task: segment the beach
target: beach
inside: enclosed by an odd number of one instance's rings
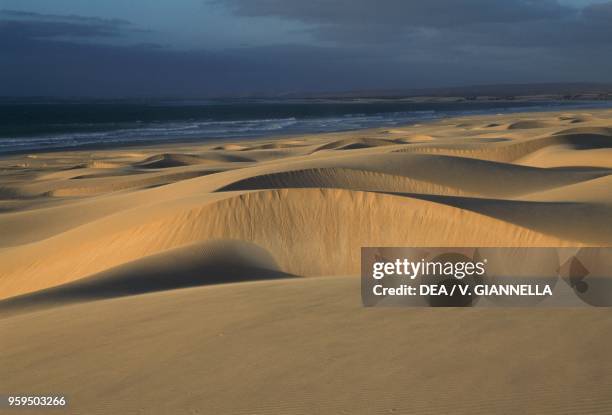
[[[162,144],[12,155],[0,158],[0,285],[1,391],[22,394],[62,394],[69,400],[62,413],[199,413],[203,414],[404,413],[612,413],[609,346],[612,314],[605,309],[495,309],[363,308],[360,296],[360,248],[370,246],[555,247],[612,246],[612,110],[585,110],[466,116],[410,125],[272,138]]]

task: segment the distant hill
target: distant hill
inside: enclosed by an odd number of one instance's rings
[[[167,101],[230,100],[246,100],[319,99],[329,100],[338,99],[404,99],[414,101],[473,101],[510,100],[612,100],[612,84],[598,83],[539,83],[537,84],[499,84],[433,88],[390,89],[378,90],[358,90],[327,92],[291,92],[267,94],[263,93],[247,93],[238,95],[202,96],[198,98],[177,96],[155,97],[133,97],[101,98],[76,96],[72,97],[34,96],[24,97],[0,96],[0,103],[37,102],[76,101],[82,100],[93,101],[119,101],[132,102]]]
[[[468,99],[513,99],[544,96],[548,98],[567,99],[612,99],[612,84],[594,83],[545,83],[541,84],[509,84],[477,85],[440,88],[420,88],[400,90],[366,90],[326,93],[294,93],[284,94],[276,97],[293,98],[398,98],[423,97],[434,97],[438,98],[449,97],[460,97]]]

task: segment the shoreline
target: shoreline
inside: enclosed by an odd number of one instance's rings
[[[179,136],[131,142],[109,143],[102,142],[73,146],[65,146],[34,150],[11,150],[0,153],[0,159],[14,156],[76,151],[103,151],[117,149],[126,149],[142,147],[173,146],[220,144],[227,142],[249,142],[261,140],[280,139],[286,139],[329,134],[356,133],[361,131],[365,132],[391,128],[404,128],[417,124],[434,123],[438,121],[456,119],[454,118],[509,116],[525,116],[529,114],[541,114],[561,112],[584,111],[605,111],[612,108],[612,101],[579,101],[575,104],[559,101],[561,108],[547,109],[535,109],[530,111],[529,107],[492,113],[488,110],[473,114],[443,115],[430,119],[416,120],[412,123],[388,125],[384,125],[368,128],[345,129],[334,131],[308,132],[283,133],[245,137],[220,137],[208,138],[204,136],[189,138]],[[507,101],[508,103],[519,102],[524,101]],[[22,138],[32,138],[30,135]],[[500,110],[504,110],[503,106]]]

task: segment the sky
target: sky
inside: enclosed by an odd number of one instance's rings
[[[73,0],[0,0],[0,96],[116,97],[200,97],[293,94],[348,91],[394,90],[486,84],[561,82],[612,82],[612,1],[598,0],[117,0],[94,1]]]

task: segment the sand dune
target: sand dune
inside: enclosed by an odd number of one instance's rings
[[[548,202],[540,201],[524,201],[502,200],[431,195],[419,195],[420,198],[441,203],[493,217],[531,229],[536,230],[548,235],[553,235],[563,240],[579,241],[596,246],[607,246],[612,243],[612,209],[608,206],[595,203],[583,203],[563,201]],[[547,193],[540,193],[536,199],[540,199]],[[567,186],[562,188],[567,192],[571,186]]]
[[[397,413],[421,414],[560,413],[607,413],[612,405],[610,393],[609,329],[612,317],[608,310],[588,309],[535,310],[531,309],[364,309],[359,302],[359,279],[334,277],[251,282],[193,288],[66,306],[0,320],[3,343],[0,365],[12,388],[31,393],[52,388],[69,396],[70,406],[61,412],[72,414],[146,413],[263,414],[358,414]],[[23,371],[25,361],[36,366]]]
[[[239,151],[243,150],[248,149],[248,147],[244,145],[236,144],[224,144],[224,145],[213,147],[212,150],[220,150],[235,151]]]
[[[240,240],[218,240],[209,242],[197,243],[165,251],[161,254],[148,256],[107,270],[86,278],[70,283],[12,298],[0,303],[0,317],[17,313],[90,300],[119,297],[180,288],[241,281],[252,281],[260,279],[291,278],[290,274],[279,271],[274,259],[269,253],[255,245]]]
[[[564,145],[555,145],[546,147],[531,153],[526,156],[516,160],[517,164],[535,167],[549,168],[578,167],[584,167],[592,169],[594,167],[606,169],[612,169],[612,149],[607,148],[597,149],[582,150],[578,152],[572,146]]]
[[[497,413],[509,413],[608,412],[612,407],[606,375],[609,314],[593,310],[483,310],[365,309],[360,306],[359,285],[360,248],[364,246],[612,246],[612,110],[569,113],[535,113],[447,119],[429,124],[273,139],[197,144],[168,144],[140,148],[31,154],[0,158],[0,335],[4,341],[0,363],[7,390],[22,393],[48,393],[51,372],[53,391],[65,393],[72,401],[67,413],[427,413]]]
[[[525,200],[543,201],[572,202],[580,202],[597,204],[605,208],[607,206],[612,205],[612,179],[612,175],[607,176],[574,184],[534,193],[524,197]]]
[[[462,192],[480,195],[511,197],[604,176],[610,173],[607,169],[592,169],[588,170],[571,168],[551,170],[504,163],[500,163],[470,158],[423,154],[385,153],[344,157],[335,159],[320,160],[315,163],[302,161],[284,164],[282,173],[268,175],[266,180],[280,180],[279,187],[311,187],[302,178],[304,174],[291,173],[287,168],[302,168],[319,165],[318,173],[310,172],[310,182],[315,175],[321,177],[321,184],[324,168],[349,169],[355,171],[351,177],[355,179],[362,177],[368,172],[395,176],[395,181],[403,180],[405,186],[410,189],[409,183],[430,186],[430,190],[407,190],[419,193]],[[251,176],[238,183],[232,184],[227,188],[262,188],[263,184],[258,186],[252,183],[264,181],[258,176]],[[345,171],[343,175],[335,174],[336,180],[343,180],[345,185],[332,186],[334,182],[327,179],[328,187],[359,188],[360,184],[351,182]],[[373,174],[369,180],[376,180]],[[504,182],[504,186],[499,186],[500,182]]]
[[[578,150],[595,149],[609,149],[612,136],[597,134],[564,134],[550,137],[546,136],[523,141],[503,140],[497,140],[481,141],[479,145],[452,144],[440,145],[424,144],[420,147],[403,148],[396,151],[409,152],[430,153],[473,158],[503,162],[515,162],[537,151],[548,147],[564,145]]]
[[[459,195],[468,193],[457,188],[441,185],[404,176],[393,175],[374,171],[367,171],[349,168],[314,168],[312,169],[294,170],[278,173],[274,173],[251,177],[235,182],[223,187],[218,191],[270,189],[289,188],[347,188],[357,190],[385,192],[404,192]]]
[[[445,244],[462,245],[513,246],[525,243],[536,246],[563,245],[563,240],[468,211],[409,197],[379,193],[317,188],[313,189],[285,189],[250,192],[235,196],[224,194],[225,198],[203,205],[196,199],[178,206],[150,206],[147,213],[131,210],[106,217],[44,240],[0,252],[3,268],[0,286],[5,297],[26,293],[73,281],[148,255],[202,240],[227,239],[247,240],[271,252],[283,272],[308,276],[358,274],[360,246],[409,245],[437,246]],[[79,253],[68,261],[65,252]],[[296,245],[304,252],[295,257]],[[35,262],[23,259],[32,256],[36,258]],[[325,252],[338,252],[328,257]]]
[[[590,121],[594,118],[589,114],[562,114],[557,118],[561,121],[565,121],[570,123],[571,124],[576,124],[584,122]]]
[[[511,130],[520,129],[530,129],[545,128],[551,126],[547,123],[539,120],[522,120],[520,121],[514,122],[508,125],[507,129]]]
[[[86,196],[102,194],[130,189],[136,190],[159,186],[172,183],[178,180],[183,180],[215,173],[220,170],[201,170],[197,171],[191,171],[177,172],[165,174],[141,175],[131,175],[128,179],[124,175],[116,176],[112,176],[106,175],[102,177],[80,177],[82,180],[49,190],[46,194],[53,197],[63,197]]]
[[[551,129],[561,116],[552,114],[539,120],[484,121],[479,119],[395,131],[393,140],[376,137],[376,131],[339,134],[261,144],[243,144],[238,152],[219,146],[187,147],[188,151],[124,153],[120,150],[96,155],[110,165],[116,152],[116,169],[63,168],[78,161],[78,152],[47,160],[45,154],[37,156],[41,171],[32,173],[34,178],[21,183],[13,171],[3,193],[6,200],[19,200],[27,197],[50,198],[55,205],[0,214],[1,237],[0,299],[77,281],[138,260],[192,244],[226,238],[250,242],[271,253],[284,273],[307,276],[349,274],[358,272],[358,247],[368,245],[467,244],[518,245],[609,244],[609,216],[605,196],[587,197],[593,187],[600,196],[612,171],[594,161],[592,165],[545,167],[546,150],[563,146],[567,158],[580,158],[583,152],[608,151],[610,128],[594,116],[581,127]],[[522,124],[547,130],[534,136],[492,136],[487,131],[478,136],[476,129],[492,124],[507,125]],[[431,137],[426,144],[400,141],[404,132],[408,140],[421,136]],[[457,126],[470,127],[464,138],[452,137]],[[324,252],[340,251],[327,261]],[[65,252],[75,252],[75,258],[66,259]],[[526,153],[516,164],[508,161]],[[295,257],[295,249],[308,252]],[[242,163],[259,158],[259,163]],[[377,132],[388,136],[388,129]]]
[[[374,147],[390,145],[396,144],[396,142],[388,140],[375,138],[349,138],[330,142],[321,146],[316,149],[316,151],[327,150],[348,150]]]
[[[568,129],[563,129],[554,133],[554,135],[567,135],[571,134],[590,135],[599,135],[603,136],[612,137],[612,127],[604,126],[599,126],[597,127],[593,126],[585,127],[576,127]]]
[[[245,150],[261,150],[280,149],[284,149],[300,147],[306,146],[309,144],[302,141],[292,140],[285,140],[281,141],[276,141],[257,145],[249,146],[242,149]]]
[[[160,169],[176,167],[209,163],[216,163],[227,162],[231,163],[240,162],[251,162],[254,160],[241,156],[232,154],[216,152],[211,152],[197,155],[185,154],[173,154],[167,153],[151,156],[140,162],[134,164],[134,166],[138,167],[154,169]]]

